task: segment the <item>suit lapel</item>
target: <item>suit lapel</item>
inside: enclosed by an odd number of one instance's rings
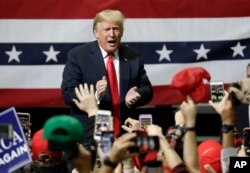
[[[120,79],[120,101],[124,101],[123,100],[125,97],[128,90],[130,77],[131,76],[130,63],[126,57],[121,53],[123,52],[119,50],[120,52],[119,51],[119,56],[120,74],[119,72],[120,76],[119,75]]]
[[[93,66],[94,69],[95,67],[95,71],[98,76],[98,80],[101,80],[102,78],[102,76],[106,76],[107,74],[106,75],[106,70],[103,58],[99,47],[97,41],[95,41],[94,44],[92,44],[90,48],[91,54],[91,58]]]
[[[96,40],[90,47],[91,59],[93,66],[92,66],[94,69],[94,74],[95,72],[97,77],[96,81],[101,80],[103,76],[105,76],[107,77],[106,69],[102,54],[97,42]],[[108,88],[104,98],[102,99],[107,100],[111,100],[111,96],[109,86],[108,87]],[[95,84],[96,86],[96,83]]]

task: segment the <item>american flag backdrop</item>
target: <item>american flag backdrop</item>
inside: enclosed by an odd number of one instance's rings
[[[49,107],[65,105],[62,99],[60,86],[62,79],[62,73],[67,56],[68,50],[80,44],[94,40],[92,29],[92,24],[95,14],[104,9],[108,8],[121,10],[125,15],[125,31],[121,42],[141,50],[144,56],[145,66],[148,75],[154,87],[154,98],[149,105],[166,105],[179,104],[180,100],[177,91],[169,87],[174,74],[186,67],[200,66],[205,68],[210,74],[213,80],[222,80],[227,84],[246,77],[246,66],[250,61],[250,0],[163,0],[112,0],[106,1],[98,0],[0,0],[0,108],[13,106],[18,107]],[[207,102],[207,96],[203,102]]]

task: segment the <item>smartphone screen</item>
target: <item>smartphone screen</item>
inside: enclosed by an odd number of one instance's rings
[[[0,123],[0,139],[12,139],[13,137],[13,126],[10,124]]]
[[[210,84],[210,90],[211,98],[212,102],[219,102],[223,99],[224,95],[224,83],[221,81],[211,81]]]
[[[114,141],[114,132],[112,131],[104,131],[103,133],[102,131],[101,142],[101,146],[102,150],[104,153],[108,153],[111,149]]]
[[[101,136],[103,131],[108,131],[110,127],[109,127],[110,125],[111,111],[103,110],[99,110],[97,113],[95,121],[94,138],[95,140],[99,141],[101,140]]]
[[[31,117],[29,113],[25,113],[17,112],[18,117],[20,122],[25,136],[28,141],[31,140],[31,127],[30,129],[31,124],[30,117]]]
[[[150,114],[142,114],[140,115],[139,115],[140,129],[145,129],[147,125],[151,125],[152,123],[152,115]]]

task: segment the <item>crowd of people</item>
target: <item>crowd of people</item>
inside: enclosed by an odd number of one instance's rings
[[[144,129],[140,129],[139,121],[133,118],[133,111],[139,106],[145,105],[151,101],[153,94],[153,90],[145,69],[142,56],[140,52],[132,48],[120,44],[124,29],[123,24],[125,19],[122,13],[116,10],[104,10],[97,14],[94,20],[93,31],[96,41],[79,46],[69,51],[68,58],[63,74],[62,89],[62,94],[65,102],[72,107],[71,116],[81,123],[85,130],[85,134],[83,138],[77,142],[78,153],[74,155],[67,151],[53,151],[50,147],[50,141],[43,138],[42,133],[47,129],[41,129],[33,136],[32,140],[31,151],[33,159],[33,163],[23,168],[22,172],[60,172],[89,173],[93,172],[100,173],[134,173],[138,172],[143,173],[194,173],[198,172],[207,173],[225,173],[229,172],[229,158],[232,156],[247,156],[244,143],[241,141],[242,137],[237,138],[235,101],[238,97],[236,90],[225,90],[225,93],[221,101],[215,103],[210,100],[209,105],[218,113],[221,118],[222,125],[221,132],[221,140],[217,141],[213,140],[208,140],[197,144],[196,129],[197,106],[192,97],[187,94],[180,105],[180,109],[175,114],[175,125],[169,128],[166,135],[162,130],[162,127],[155,124],[148,125]],[[94,139],[95,118],[96,114],[99,109],[112,111],[113,116],[113,120],[109,127],[105,128],[114,133],[114,141],[109,151],[104,153],[100,142]],[[115,70],[116,88],[111,88],[112,78],[106,71],[109,62],[110,54],[112,54]],[[118,102],[114,94],[118,89]],[[147,143],[146,139],[150,139],[150,144]],[[249,83],[247,79],[242,83]],[[248,93],[243,90],[243,95]],[[250,91],[250,87],[245,89]],[[119,123],[117,127],[117,118]],[[137,139],[139,135],[141,140]]]
[[[235,142],[235,125],[236,113],[230,92],[225,91],[225,95],[221,101],[217,103],[209,101],[209,105],[220,115],[222,123],[221,137],[221,141],[208,140],[198,144],[197,141],[195,124],[196,125],[197,108],[191,97],[187,96],[186,100],[181,103],[180,110],[175,113],[175,125],[169,129],[166,135],[162,132],[162,128],[156,124],[148,125],[145,129],[147,136],[157,136],[160,145],[159,150],[146,152],[142,153],[137,151],[130,151],[129,148],[138,146],[134,139],[138,136],[135,131],[140,130],[139,121],[131,118],[128,118],[122,128],[127,132],[115,139],[111,149],[108,153],[103,153],[101,147],[98,142],[94,140],[93,135],[85,136],[91,144],[95,143],[96,150],[101,161],[101,166],[96,168],[95,161],[96,155],[92,155],[91,151],[85,148],[82,144],[78,144],[79,154],[72,159],[72,164],[74,168],[72,172],[85,173],[95,172],[106,173],[111,173],[149,172],[153,171],[167,173],[181,173],[188,172],[193,173],[197,172],[218,173],[222,172],[224,173],[229,172],[229,158],[233,156],[247,156],[244,144],[240,145]],[[89,119],[95,119],[95,114],[99,108],[96,102],[95,96],[94,85],[83,84],[76,88],[76,93],[77,99],[74,101],[81,111],[85,111],[89,115]],[[37,167],[54,170],[59,167],[64,172],[67,164],[63,157],[63,151],[59,154],[49,150],[48,145],[44,151],[40,148],[39,150],[44,157],[38,156],[39,153],[33,154],[34,162],[30,167],[34,170]],[[32,151],[37,150],[38,135],[36,133],[32,140],[33,147]],[[183,151],[181,155],[177,152],[179,145],[182,145]],[[88,129],[93,132],[94,128],[90,122]],[[41,138],[42,129],[38,133]],[[41,146],[41,139],[39,139],[40,144]],[[67,172],[71,172],[68,168]]]

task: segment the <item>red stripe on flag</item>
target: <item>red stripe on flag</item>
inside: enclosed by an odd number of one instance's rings
[[[61,91],[60,89],[0,89],[0,97],[1,95],[0,103],[0,107],[2,108],[6,108],[14,106],[15,107],[45,107],[66,106],[62,98]]]
[[[169,0],[120,0],[111,0],[107,1],[99,0],[46,0],[39,1],[31,0],[0,0],[0,18],[5,19],[60,19],[81,18],[90,19],[94,18],[95,14],[100,11],[108,8],[121,10],[125,14],[126,18],[170,18],[175,17],[175,18],[206,17],[232,17],[249,16],[250,0],[204,0],[200,1],[194,0],[183,0],[179,1]]]
[[[53,107],[62,107],[66,106],[62,98],[61,91],[61,89],[1,89],[0,92],[1,99],[0,102],[0,108],[6,108],[14,106],[15,107]],[[181,96],[176,89],[174,89],[169,86],[153,86],[154,94],[152,101],[148,104],[154,106],[176,105],[180,104],[183,98]],[[210,98],[210,94],[209,87],[207,87],[207,92],[205,96],[202,101],[203,103],[207,103]]]
[[[1,98],[0,103],[0,108],[6,108],[14,106],[15,107],[65,107],[66,105],[63,100],[62,97],[61,93],[61,89],[0,89],[0,94]],[[169,86],[153,86],[154,94],[152,101],[148,105],[156,106],[177,105],[181,103],[183,99],[176,89],[174,89]],[[201,102],[202,103],[207,103],[210,98],[210,93],[209,86],[207,86],[206,91],[207,89],[206,94],[203,98]],[[229,85],[230,84],[225,84],[225,89],[228,89]]]

